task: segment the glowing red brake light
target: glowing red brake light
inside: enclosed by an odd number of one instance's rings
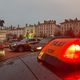
[[[74,44],[70,46],[66,51],[63,56],[64,60],[68,62],[76,63],[80,61],[80,45],[79,45]]]

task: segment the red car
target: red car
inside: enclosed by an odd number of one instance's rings
[[[61,39],[57,39],[53,40],[47,44],[45,45],[47,46],[44,46],[40,53],[38,57],[38,59],[42,64],[44,63],[48,64],[48,68],[49,66],[52,72],[53,69],[53,73],[54,72],[60,76],[60,77],[64,77],[65,78],[60,80],[80,80],[80,39],[78,38],[59,38]]]

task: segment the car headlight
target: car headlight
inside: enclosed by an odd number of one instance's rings
[[[42,47],[38,47],[35,49],[40,50],[42,49]]]

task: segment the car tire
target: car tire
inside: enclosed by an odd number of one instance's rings
[[[20,46],[20,48],[19,46],[17,50],[20,52],[23,52],[24,51],[24,47]]]

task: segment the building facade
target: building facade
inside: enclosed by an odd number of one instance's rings
[[[7,34],[17,35],[18,38],[21,34],[22,36],[24,32],[23,33],[24,28],[15,28],[13,29],[7,29]]]
[[[74,19],[68,19],[70,20],[65,19],[65,21],[61,23],[60,22],[61,31],[62,35],[64,35],[66,31],[70,29],[71,28],[76,36],[80,31],[80,19],[79,21],[76,17],[76,19],[72,20]]]
[[[6,40],[6,36],[7,30],[5,29],[0,29],[0,41],[2,41]]]
[[[43,23],[38,22],[38,23],[36,27],[36,36],[43,37],[54,36],[55,32],[59,29],[58,28],[56,24],[56,21],[55,20],[53,21],[54,20],[45,21],[45,19]]]

